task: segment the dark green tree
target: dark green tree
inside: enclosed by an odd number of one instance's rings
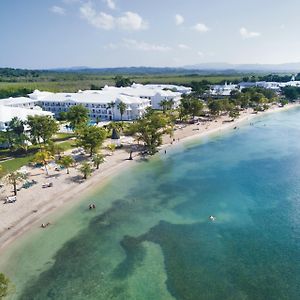
[[[211,113],[211,114],[216,116],[219,115],[219,114],[222,110],[222,103],[218,100],[213,100],[208,103],[208,107]]]
[[[131,125],[131,133],[134,134],[139,141],[143,141],[146,147],[149,154],[153,155],[157,151],[157,147],[161,146],[162,140],[162,136],[166,133],[170,133],[173,129],[173,125],[168,117],[153,111],[152,109],[149,109],[143,118],[138,120]]]
[[[100,164],[104,163],[104,155],[100,153],[99,153],[95,155],[94,155],[93,160],[94,166],[97,168],[95,169],[99,169]]]
[[[74,165],[75,162],[72,156],[71,155],[68,155],[61,157],[57,162],[61,167],[66,168],[67,172],[67,174],[71,173],[69,172],[69,168],[73,165]]]
[[[122,75],[118,75],[114,78],[115,82],[115,86],[118,87],[124,87],[131,86],[133,82],[128,78],[126,77],[120,76]]]
[[[27,146],[26,142],[28,138],[25,133],[25,122],[20,119],[21,118],[15,117],[13,118],[12,118],[8,125],[7,129],[10,147],[14,149],[18,149],[27,150]]]
[[[82,146],[85,150],[89,152],[91,157],[92,157],[94,153],[98,150],[104,141],[106,137],[106,131],[105,129],[94,126],[83,126],[76,131],[78,145]]]
[[[52,117],[48,116],[28,116],[28,120],[27,124],[28,124],[30,128],[29,131],[31,139],[34,144],[38,144],[40,147],[41,150],[43,144],[44,148],[51,140],[52,136],[57,132],[59,128],[57,123]]]
[[[202,101],[192,95],[186,95],[182,97],[181,102],[179,107],[179,111],[181,119],[189,116],[193,117],[193,118],[201,113],[203,109],[203,105],[204,106]]]
[[[170,99],[169,100],[165,99],[161,101],[160,104],[159,104],[162,109],[164,114],[169,110],[171,110],[174,104],[174,100]]]
[[[79,169],[79,170],[82,174],[84,179],[86,180],[88,177],[89,176],[92,174],[92,169],[90,163],[87,162],[83,162]]]
[[[75,105],[77,106],[72,106],[68,111],[66,115],[66,119],[70,122],[70,126],[72,129],[76,129],[87,124],[89,120],[89,110],[85,107],[82,105]]]
[[[123,116],[126,110],[127,106],[124,102],[120,101],[117,105],[117,107],[120,112],[121,117],[121,121],[123,120]]]
[[[4,145],[9,144],[9,136],[8,132],[0,131],[0,145]]]
[[[286,98],[287,99],[291,101],[298,99],[300,96],[300,88],[296,87],[288,86],[282,89],[283,94]]]

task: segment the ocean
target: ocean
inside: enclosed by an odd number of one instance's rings
[[[104,186],[66,212],[51,216],[53,225],[44,230],[37,229],[19,239],[0,259],[0,270],[10,277],[16,288],[10,299],[42,300],[79,299],[165,300],[172,299],[184,300],[237,299],[269,300],[274,299],[300,299],[300,109],[260,116],[237,129],[175,146],[165,154],[158,154],[147,162],[142,162],[114,177]],[[88,210],[88,203],[96,203],[96,210]],[[209,219],[211,215],[215,217],[214,222]]]

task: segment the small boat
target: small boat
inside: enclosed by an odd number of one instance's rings
[[[212,221],[215,221],[216,219],[216,217],[215,217],[211,215],[210,217],[209,215],[209,219]]]

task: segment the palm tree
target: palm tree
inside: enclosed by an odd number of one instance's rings
[[[97,168],[95,169],[99,169],[100,163],[101,165],[104,161],[104,157],[103,154],[99,153],[100,154],[96,154],[93,158],[93,160],[94,166]]]
[[[53,157],[50,151],[44,150],[37,152],[34,157],[33,161],[38,162],[36,163],[41,163],[45,168],[46,174],[49,175],[47,166],[49,161],[53,159]]]
[[[7,131],[8,133],[10,145],[13,148],[18,150],[21,149],[27,151],[27,145],[26,143],[28,138],[27,137],[25,133],[25,122],[20,119],[21,118],[15,117],[13,118],[12,118],[8,125]]]
[[[116,148],[116,145],[114,144],[111,144],[107,145],[107,147],[111,152],[111,154],[112,156]]]
[[[174,104],[174,100],[172,99],[169,100],[165,99],[166,100],[162,100],[159,104],[162,108],[164,114],[165,114],[167,110],[171,110]]]
[[[62,157],[57,161],[59,165],[65,168],[66,168],[67,172],[67,174],[71,173],[69,171],[69,167],[70,167],[74,164],[74,160],[72,156],[68,155]]]
[[[57,154],[59,160],[60,158],[61,160],[61,154],[63,154],[64,150],[63,146],[59,145],[61,144],[54,143],[50,143],[47,148],[47,150],[52,154],[50,155],[56,156]]]
[[[8,174],[7,179],[8,183],[13,185],[14,194],[16,197],[17,193],[17,185],[20,181],[21,182],[27,178],[27,177],[24,173],[18,172],[12,172]]]
[[[121,121],[123,120],[123,116],[126,110],[127,106],[124,102],[120,101],[117,106],[118,110],[119,109],[121,117]]]
[[[112,112],[112,119],[114,119],[113,114],[113,110],[116,104],[115,102],[111,101],[112,102],[108,103],[107,108],[110,108]]]
[[[87,162],[83,162],[79,169],[79,170],[82,174],[84,179],[86,180],[88,176],[90,176],[92,174],[92,170],[90,164]]]
[[[172,109],[174,104],[174,100],[172,99],[168,100],[167,101],[167,109],[170,110]]]
[[[165,114],[168,106],[168,100],[164,99],[166,100],[162,100],[159,104],[162,109],[164,114]]]

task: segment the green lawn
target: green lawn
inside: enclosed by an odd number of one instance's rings
[[[0,163],[0,165],[4,168],[5,172],[12,172],[17,170],[23,166],[26,165],[33,159],[34,155],[32,154],[24,157],[14,158],[10,160]]]
[[[37,146],[32,146],[32,147],[29,151],[28,155],[20,157],[19,156],[15,156],[15,154],[6,149],[2,149],[0,152],[0,159],[2,155],[2,157],[13,156],[14,158],[10,160],[2,162],[0,164],[4,169],[5,172],[12,172],[18,170],[18,169],[32,161],[33,158],[36,151],[38,151],[38,150]],[[61,147],[63,151],[67,151],[77,146],[76,145],[75,140],[69,138],[74,136],[73,135],[67,134],[56,134],[56,139],[52,139]]]
[[[61,147],[62,147],[63,151],[66,151],[76,147],[76,144],[75,140],[67,140],[69,141],[65,141],[57,144]]]

